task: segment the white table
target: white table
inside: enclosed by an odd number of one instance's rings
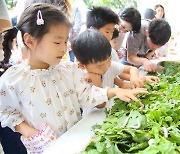
[[[102,124],[105,119],[105,116],[104,109],[94,109],[87,115],[75,125],[70,129],[66,132],[59,138],[50,145],[50,147],[48,147],[44,153],[45,154],[75,154],[80,152],[84,150],[85,148],[89,143],[91,139],[94,135],[93,131],[91,129],[92,126],[96,124]]]

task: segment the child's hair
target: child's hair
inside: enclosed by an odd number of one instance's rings
[[[87,28],[93,27],[94,28],[99,29],[107,24],[114,23],[112,24],[117,24],[119,23],[119,19],[118,15],[109,8],[108,7],[104,7],[100,6],[102,7],[93,7],[88,11],[87,16],[86,22],[87,26]]]
[[[26,2],[24,8],[25,8],[34,3],[45,3],[52,4],[58,7],[59,9],[59,6],[61,10],[65,10],[63,11],[65,12],[69,15],[67,16],[71,16],[72,8],[70,3],[69,0],[26,0]]]
[[[96,30],[90,29],[89,29],[80,34],[74,41],[72,45],[72,51],[73,51],[75,56],[80,63],[84,65],[88,65],[87,64],[100,62],[105,60],[109,57],[111,56],[111,46],[109,42],[103,35],[103,34]]]
[[[131,24],[132,26],[132,31],[136,33],[138,33],[140,31],[141,25],[141,16],[140,12],[136,9],[132,7],[128,7],[130,8],[125,8],[125,9],[119,12],[119,15],[121,19]]]
[[[51,26],[54,25],[62,24],[66,25],[70,27],[71,25],[68,19],[64,13],[58,9],[57,8],[56,6],[50,4],[40,3],[36,3],[27,7],[22,14],[20,19],[16,27],[13,27],[13,28],[6,31],[4,32],[6,33],[4,37],[3,45],[4,55],[4,63],[7,64],[11,55],[12,43],[13,40],[17,35],[18,30],[21,31],[22,37],[23,39],[24,34],[27,33],[28,33],[33,37],[40,41],[46,33],[48,33]],[[39,25],[35,22],[37,22],[38,11],[40,10],[42,15],[42,19],[44,20],[44,24]]]
[[[153,44],[159,45],[163,45],[167,42],[168,42],[169,39],[171,35],[171,28],[168,22],[163,19],[155,19],[151,21],[148,29],[149,35],[150,38]]]
[[[119,32],[115,27],[114,30],[112,38],[113,39],[117,38],[119,36]]]

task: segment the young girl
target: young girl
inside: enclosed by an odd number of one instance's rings
[[[63,62],[59,63],[67,50],[67,43],[69,31],[71,26],[69,21],[63,13],[52,5],[38,3],[30,6],[24,10],[17,26],[7,31],[4,38],[3,46],[6,54],[5,57],[11,54],[11,48],[9,45],[19,30],[22,34],[22,38],[24,43],[27,48],[30,55],[28,61],[22,63],[18,65],[13,66],[6,71],[1,78],[0,83],[0,120],[3,127],[8,126],[13,130],[21,133],[23,142],[30,153],[41,153],[55,138],[60,136],[81,119],[80,108],[92,108],[102,103],[115,96],[125,98],[128,100],[137,100],[134,95],[138,93],[147,93],[146,89],[124,90],[118,88],[110,89],[106,88],[102,89],[94,86],[91,87],[83,78],[76,65],[70,62]]]

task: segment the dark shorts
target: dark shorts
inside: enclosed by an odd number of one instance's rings
[[[20,138],[21,134],[17,133],[18,132],[14,132],[8,127],[2,128],[0,124],[0,141],[3,148],[5,154],[27,154],[26,148],[25,147],[21,141]]]

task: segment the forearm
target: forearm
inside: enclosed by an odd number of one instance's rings
[[[117,77],[114,79],[114,84],[118,86],[118,87],[122,87],[123,83],[123,80]]]
[[[130,74],[128,73],[122,73],[119,77],[124,80],[128,80],[129,82],[130,78]]]
[[[16,131],[20,133],[24,136],[26,137],[30,137],[34,135],[39,131],[34,128],[30,126],[25,122],[23,122],[19,124],[20,125],[15,126]]]
[[[130,53],[127,57],[127,61],[132,64],[136,66],[140,66],[144,64],[144,62],[148,60],[147,58],[139,57],[135,55],[131,54]]]
[[[130,70],[130,81],[131,79],[132,78],[139,78],[139,70],[135,67],[132,66]]]

